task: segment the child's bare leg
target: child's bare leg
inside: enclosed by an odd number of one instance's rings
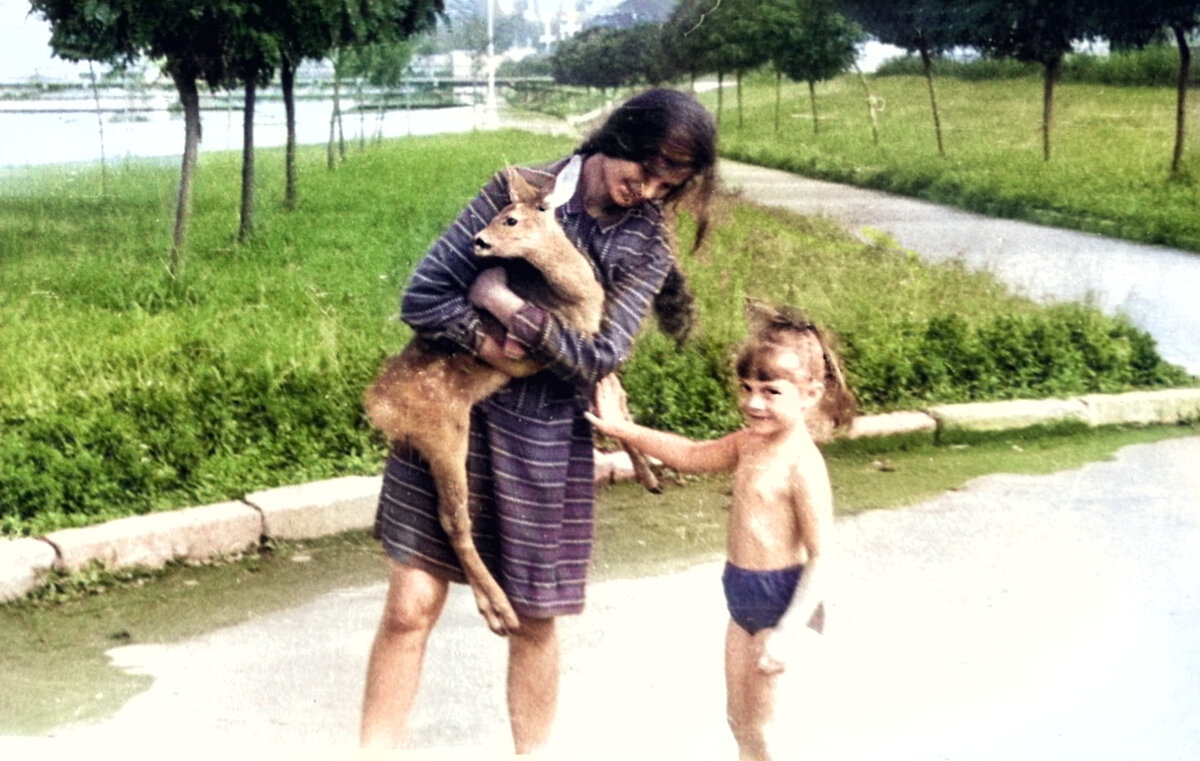
[[[557,708],[560,656],[555,618],[537,619],[520,617],[520,627],[509,635],[509,658],[507,680],[507,695],[511,727],[515,750],[519,754],[530,753],[545,745],[549,738]]]
[[[727,630],[725,660],[726,667],[727,709],[729,725],[737,742],[741,761],[764,761],[770,758],[764,736],[765,726],[772,716],[775,677],[758,671],[757,664],[760,654],[755,638],[731,620]]]
[[[372,647],[367,673],[360,733],[360,742],[364,748],[395,748],[400,746],[404,738],[407,720],[418,686],[427,639],[443,608],[448,592],[448,582],[418,569],[391,563],[388,591],[383,616]]]

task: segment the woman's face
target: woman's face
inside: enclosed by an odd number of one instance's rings
[[[630,208],[647,201],[660,200],[687,182],[693,176],[693,170],[687,167],[674,167],[657,156],[641,163],[603,155],[604,160],[600,180],[611,204],[623,208]]]

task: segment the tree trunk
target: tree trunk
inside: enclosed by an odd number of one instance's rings
[[[327,170],[333,170],[336,164],[335,157],[335,141],[337,137],[337,130],[340,119],[340,74],[338,70],[338,62],[339,56],[335,53],[333,58],[334,62],[333,101],[331,115],[329,140],[327,148]]]
[[[289,56],[285,55],[281,63],[281,82],[286,118],[285,181],[284,207],[290,211],[296,207],[296,169],[295,165],[296,143],[294,86],[295,86],[295,68]]]
[[[1043,95],[1043,114],[1042,125],[1043,147],[1043,157],[1045,162],[1049,162],[1051,157],[1051,132],[1053,120],[1054,92],[1055,83],[1057,82],[1061,68],[1062,58],[1059,57],[1050,62],[1043,62],[1044,72]]]
[[[366,139],[365,135],[366,131],[365,119],[364,98],[365,92],[362,77],[357,77],[355,81],[355,90],[356,106],[360,119],[359,150],[365,152],[366,144]]]
[[[919,51],[921,57],[929,94],[939,157],[945,155],[942,130],[939,111],[934,84],[932,65],[932,56],[928,48],[922,46]]]
[[[340,161],[344,164],[347,155],[344,131],[343,113],[341,107],[340,100],[341,78],[340,73],[335,73],[335,99],[337,103],[336,111],[338,140],[338,153]]]
[[[736,91],[738,114],[738,129],[742,128],[744,125],[743,114],[743,96],[742,83],[743,77],[742,72],[739,71],[735,73]]]
[[[810,97],[810,106],[812,115],[813,129],[814,134],[818,134],[819,130],[818,114],[817,110],[815,92],[815,84],[813,80],[808,80],[808,84]]]
[[[1185,142],[1186,112],[1186,105],[1191,54],[1185,31],[1180,25],[1175,24],[1171,26],[1176,39],[1180,56],[1177,84],[1176,133],[1170,172],[1172,177],[1176,177],[1180,174]]]
[[[103,112],[101,106],[98,84],[93,62],[89,60],[88,64],[90,81],[98,123],[101,173],[101,194],[103,198],[107,196],[108,179],[106,159]]]
[[[775,134],[779,132],[781,125],[781,92],[782,72],[776,70],[775,105],[775,121],[774,128]]]
[[[723,72],[719,71],[718,76],[717,105],[716,123],[719,127],[721,121],[723,109]]]
[[[253,232],[255,164],[254,141],[254,117],[256,101],[256,84],[251,77],[245,87],[245,99],[243,117],[243,145],[241,186],[241,216],[237,240],[243,243],[249,240]]]
[[[870,88],[865,75],[859,67],[855,63],[854,68],[863,87],[868,113],[868,120],[872,131],[873,143],[877,148],[879,145],[879,138],[877,109],[878,107],[876,98],[871,92]]]
[[[180,63],[174,61],[170,66],[170,72],[176,86],[184,112],[185,124],[185,143],[182,159],[171,253],[167,271],[173,279],[180,274],[183,251],[186,241],[186,229],[191,207],[192,183],[201,137],[201,125],[199,99],[196,73],[190,69],[185,71]]]
[[[376,112],[376,121],[375,132],[373,138],[373,143],[378,144],[382,142],[386,115],[391,93],[390,89],[384,94],[382,102],[379,103]]]

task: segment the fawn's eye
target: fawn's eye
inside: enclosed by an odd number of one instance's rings
[[[543,203],[538,204],[537,209],[540,212],[546,212],[549,208],[547,204],[543,202]]]
[[[505,223],[508,226],[516,226],[520,222],[514,217],[510,216],[506,218]]]

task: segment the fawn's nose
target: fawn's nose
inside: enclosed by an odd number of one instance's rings
[[[493,246],[485,240],[483,236],[477,236],[473,242],[475,248],[481,250],[488,250]]]

